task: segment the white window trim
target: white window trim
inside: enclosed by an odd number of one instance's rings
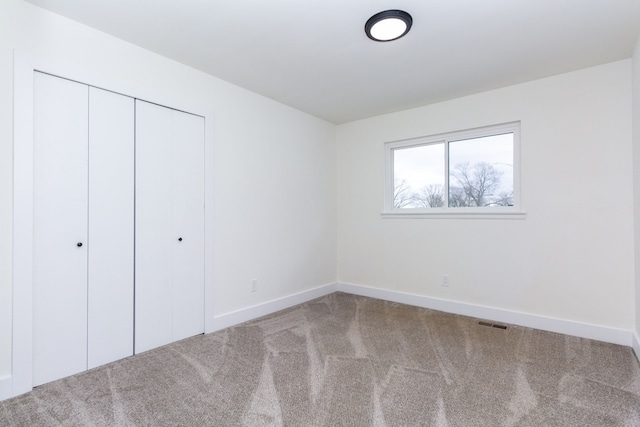
[[[382,218],[407,218],[460,219],[523,219],[527,216],[522,207],[521,192],[520,143],[520,122],[508,123],[429,136],[389,142],[384,144],[385,166],[384,195],[384,204]],[[402,209],[393,207],[394,192],[393,149],[404,148],[439,143],[444,143],[446,156],[448,160],[448,143],[461,140],[493,135],[501,133],[513,133],[514,137],[513,145],[513,162],[514,172],[513,195],[514,205],[501,207],[429,208],[420,208]],[[448,189],[448,161],[445,161],[445,184]]]

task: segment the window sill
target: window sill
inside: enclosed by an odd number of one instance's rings
[[[493,220],[497,219],[512,220],[524,220],[526,217],[526,212],[517,211],[497,212],[459,212],[461,211],[453,212],[398,212],[383,212],[381,215],[383,219],[484,219]]]

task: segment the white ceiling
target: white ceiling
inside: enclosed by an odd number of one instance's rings
[[[640,0],[222,0],[27,0],[35,4],[273,99],[334,123],[341,123],[427,104],[630,57],[640,34]],[[366,20],[373,14],[386,9],[404,9],[413,16],[413,28],[404,39],[386,43],[376,43],[367,38],[363,30]]]

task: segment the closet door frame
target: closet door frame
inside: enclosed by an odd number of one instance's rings
[[[162,88],[146,89],[124,84],[109,77],[108,73],[96,70],[79,70],[74,65],[52,61],[30,55],[14,49],[14,87],[13,184],[14,191],[13,202],[12,315],[12,360],[11,377],[0,379],[0,399],[10,398],[31,391],[33,387],[33,223],[34,218],[33,203],[33,152],[34,72],[41,72],[113,91],[124,95],[188,112],[205,118],[205,255],[206,261],[204,275],[205,333],[210,333],[225,326],[215,321],[213,308],[214,294],[213,271],[213,172],[213,113],[211,108],[184,101],[162,92]]]

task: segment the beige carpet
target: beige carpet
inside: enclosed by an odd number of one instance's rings
[[[630,348],[515,326],[504,329],[480,325],[476,319],[341,293],[337,293],[272,315],[215,333],[198,336],[42,386],[29,393],[0,403],[0,426],[269,426],[274,425],[311,426],[640,426],[640,367]]]

